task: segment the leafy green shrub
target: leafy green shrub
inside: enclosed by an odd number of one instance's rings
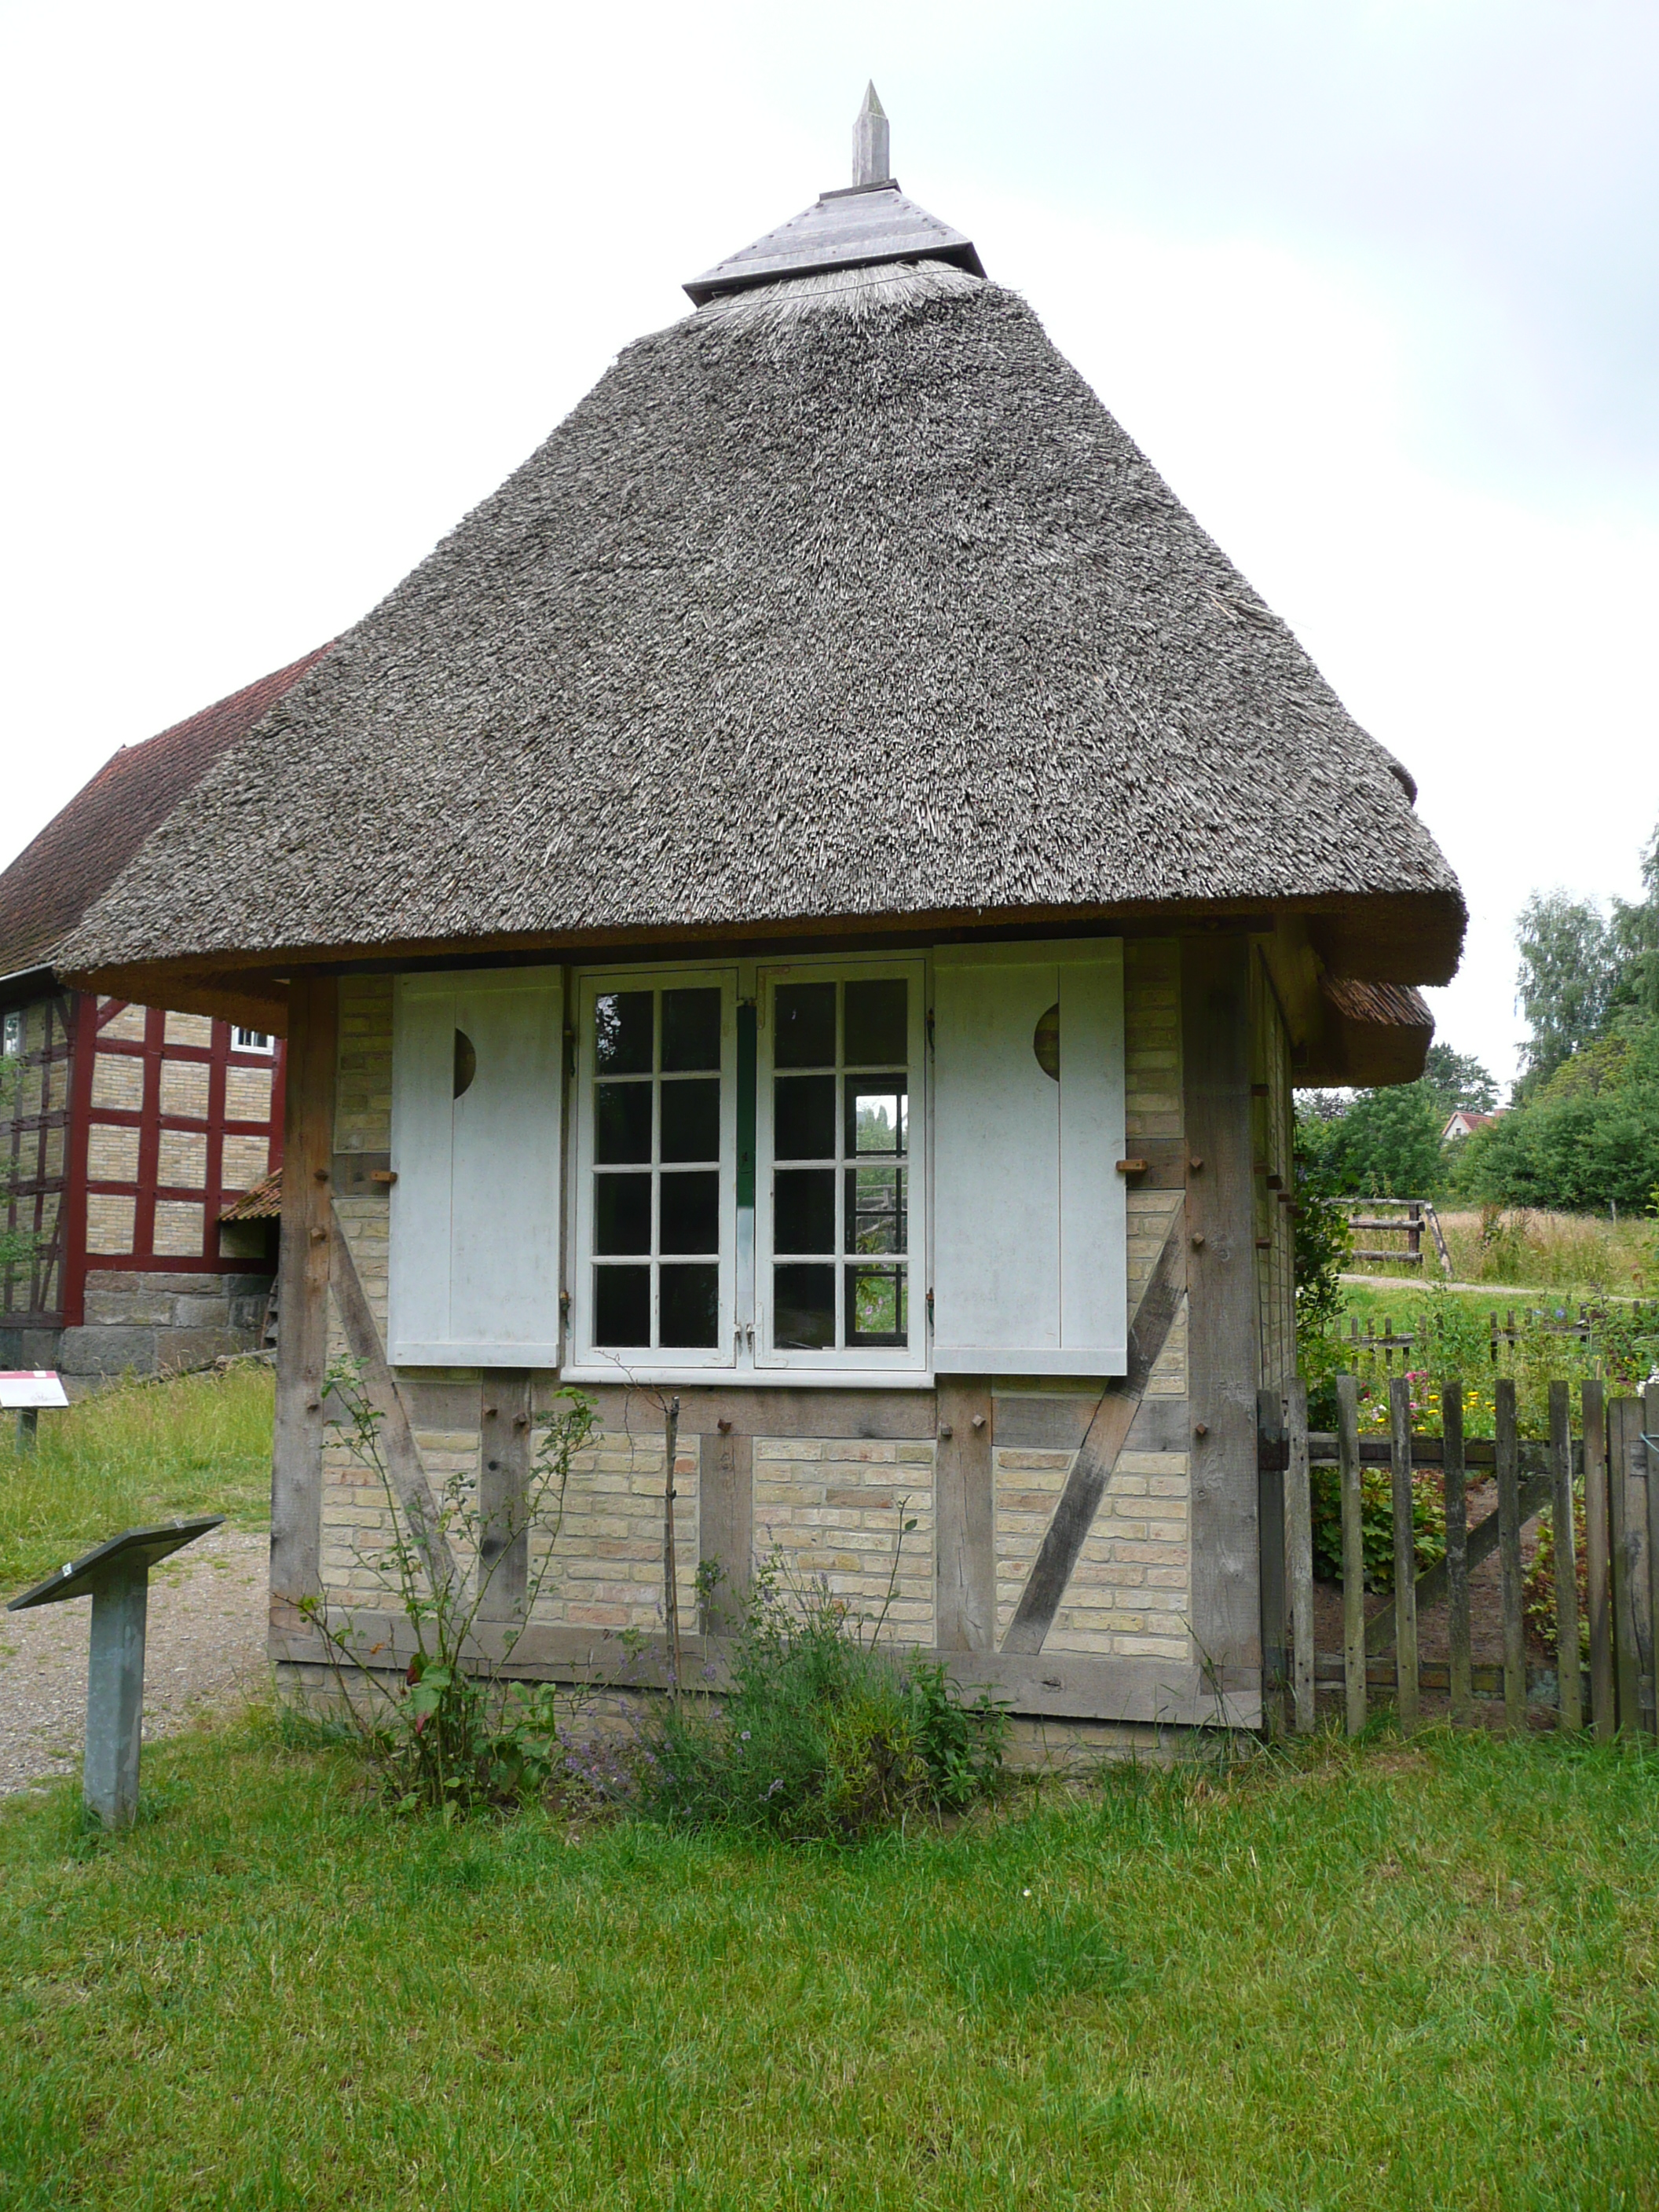
[[[894,1656],[875,1641],[881,1625],[854,1618],[822,1579],[794,1583],[775,1559],[760,1570],[741,1605],[733,1640],[731,1688],[714,1711],[701,1699],[665,1699],[647,1723],[635,1767],[639,1811],[683,1827],[726,1826],[771,1833],[790,1842],[850,1843],[913,1818],[963,1810],[993,1794],[1000,1781],[1007,1731],[1006,1710],[984,1692],[966,1702],[942,1666]]]
[[[1523,1581],[1523,1611],[1528,1624],[1549,1653],[1558,1653],[1554,1577],[1553,1506],[1541,1516],[1538,1545]],[[1583,1491],[1582,1481],[1575,1485],[1574,1505],[1575,1571],[1577,1589],[1580,1665],[1588,1664],[1589,1655],[1589,1595]]]
[[[1384,1468],[1364,1468],[1361,1474],[1361,1524],[1364,1588],[1376,1593],[1394,1589],[1394,1547],[1391,1473]],[[1340,1472],[1333,1467],[1316,1467],[1310,1474],[1315,1570],[1320,1578],[1339,1582],[1343,1578]],[[1437,1470],[1421,1469],[1413,1474],[1413,1552],[1417,1575],[1421,1575],[1445,1557],[1443,1480]]]
[[[341,1409],[328,1426],[379,1481],[390,1537],[372,1563],[392,1608],[405,1624],[415,1647],[399,1683],[386,1665],[386,1652],[351,1621],[337,1620],[318,1597],[302,1601],[301,1609],[326,1643],[341,1707],[395,1809],[438,1811],[447,1819],[487,1807],[521,1803],[540,1793],[567,1763],[559,1723],[559,1693],[549,1684],[526,1689],[502,1675],[552,1561],[550,1541],[531,1573],[523,1620],[502,1632],[500,1662],[482,1656],[476,1634],[495,1573],[516,1540],[539,1520],[556,1535],[572,1461],[597,1425],[593,1402],[582,1393],[564,1389],[542,1428],[523,1497],[488,1531],[476,1491],[462,1476],[452,1476],[435,1499],[398,1490],[387,1468],[380,1432],[384,1415],[368,1394],[362,1360],[341,1357],[328,1370],[324,1395]]]

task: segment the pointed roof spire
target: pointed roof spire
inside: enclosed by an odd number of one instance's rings
[[[823,192],[816,204],[683,287],[698,307],[718,296],[800,276],[884,264],[942,260],[983,279],[985,271],[971,240],[905,198],[890,173],[889,119],[871,82],[854,127],[854,184]]]
[[[890,123],[872,82],[867,84],[864,102],[854,125],[852,184],[855,187],[879,185],[890,179]]]

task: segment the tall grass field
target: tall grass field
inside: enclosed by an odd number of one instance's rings
[[[1624,1297],[1659,1296],[1659,1223],[1650,1218],[1569,1214],[1524,1209],[1440,1212],[1439,1218],[1452,1264],[1453,1279],[1460,1283]],[[1383,1280],[1420,1279],[1440,1273],[1431,1236],[1425,1231],[1423,1266],[1366,1261],[1364,1271]],[[1360,1232],[1356,1241],[1381,1250],[1405,1240]]]
[[[1650,1752],[1437,1732],[1406,1747],[1385,1736],[1232,1771],[1121,1771],[935,1831],[835,1853],[531,1814],[498,1823],[396,1820],[365,1795],[356,1761],[258,1717],[148,1753],[149,1820],[113,1843],[83,1838],[68,1793],[0,1811],[0,2200],[17,2212],[76,2208],[464,2208],[464,2212],[753,2212],[929,2208],[952,2212],[1504,2208],[1597,2212],[1659,2203],[1659,1760]]]
[[[185,1514],[221,1512],[249,1529],[268,1527],[274,1379],[269,1367],[252,1361],[214,1373],[119,1384],[96,1393],[66,1409],[40,1413],[36,1449],[20,1454],[10,1415],[0,1430],[0,1596],[9,1595],[125,1527]]]

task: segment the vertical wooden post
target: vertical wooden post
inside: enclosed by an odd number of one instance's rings
[[[1559,1726],[1575,1733],[1583,1727],[1579,1615],[1577,1596],[1570,1389],[1566,1380],[1553,1380],[1549,1385],[1554,1589],[1557,1644]]]
[[[1644,1480],[1646,1550],[1647,1553],[1648,1639],[1649,1665],[1653,1679],[1653,1723],[1655,1734],[1659,1735],[1659,1449],[1638,1441],[1638,1447]],[[1640,1428],[1648,1435],[1659,1437],[1659,1384],[1650,1382],[1644,1390]]]
[[[1496,1457],[1504,1652],[1504,1713],[1506,1729],[1522,1729],[1525,1724],[1526,1687],[1520,1539],[1521,1533],[1516,1388],[1512,1378],[1499,1379],[1495,1390]]]
[[[1389,1384],[1396,1661],[1397,1669],[1397,1717],[1402,1730],[1416,1727],[1419,1715],[1419,1701],[1412,1458],[1410,1380],[1403,1376],[1392,1378]]]
[[[38,1407],[30,1407],[17,1409],[15,1416],[15,1450],[20,1456],[33,1453],[38,1446]]]
[[[1618,1729],[1633,1734],[1641,1728],[1640,1685],[1643,1657],[1638,1643],[1637,1610],[1633,1599],[1632,1551],[1627,1472],[1632,1441],[1639,1420],[1639,1401],[1616,1397],[1608,1407],[1608,1486],[1613,1631]]]
[[[141,1554],[118,1560],[106,1582],[94,1589],[91,1611],[87,1723],[83,1771],[84,1802],[107,1829],[128,1826],[136,1817],[138,1798],[147,1608],[148,1560]]]
[[[1311,1733],[1316,1727],[1316,1703],[1310,1479],[1306,1384],[1297,1377],[1287,1388],[1289,1460],[1286,1479],[1286,1540],[1294,1660],[1294,1727],[1298,1733]]]
[[[1358,1735],[1367,1723],[1367,1698],[1361,1468],[1358,1423],[1358,1381],[1352,1374],[1337,1378],[1339,1471],[1342,1535],[1346,1729],[1350,1735]]]
[[[700,1558],[705,1565],[718,1564],[720,1572],[717,1588],[704,1598],[700,1625],[704,1635],[728,1632],[733,1626],[750,1587],[753,1554],[752,1437],[735,1433],[728,1422],[713,1437],[702,1439],[702,1468],[699,1511]]]
[[[1270,1735],[1282,1735],[1285,1723],[1285,1694],[1287,1686],[1285,1475],[1285,1401],[1279,1389],[1263,1387],[1257,1395],[1258,1522],[1261,1545],[1259,1571],[1260,1631],[1262,1661],[1263,1727]]]
[[[1191,1498],[1190,1533],[1192,1633],[1199,1662],[1217,1690],[1247,1694],[1258,1682],[1262,1664],[1259,1570],[1265,1551],[1259,1528],[1255,1412],[1260,1361],[1251,1125],[1249,946],[1243,937],[1194,936],[1182,941],[1183,1132],[1188,1152],[1187,1201]]]
[[[1586,1380],[1582,1390],[1586,1520],[1586,1541],[1592,1718],[1597,1741],[1609,1741],[1616,1728],[1610,1590],[1607,1417],[1604,1383]]]
[[[331,1185],[337,1053],[337,987],[333,977],[296,978],[289,988],[289,1037],[286,1061],[283,1206],[279,1269],[279,1334],[274,1434],[270,1552],[270,1616],[273,1630],[301,1626],[301,1601],[320,1594],[322,1464],[325,1424],[323,1390],[328,1356],[328,1303],[331,1263]]]
[[[1468,1724],[1473,1718],[1470,1609],[1468,1560],[1468,1526],[1462,1389],[1460,1382],[1450,1382],[1443,1391],[1443,1466],[1449,1656],[1449,1710],[1453,1723]]]
[[[938,1391],[939,1430],[936,1453],[936,1632],[939,1650],[987,1652],[995,1648],[996,1632],[992,1401],[988,1381],[941,1379]]]
[[[527,1597],[529,1553],[528,1485],[532,1454],[532,1376],[528,1370],[493,1370],[483,1374],[481,1386],[480,1574],[487,1578],[479,1610],[481,1619],[509,1622],[523,1617]]]

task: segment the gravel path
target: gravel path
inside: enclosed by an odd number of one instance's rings
[[[269,1535],[222,1527],[155,1568],[150,1575],[146,1646],[144,1735],[147,1742],[183,1727],[196,1713],[258,1691],[267,1680],[265,1647]],[[83,1750],[90,1601],[75,1601],[0,1617],[0,1795],[79,1770]]]

